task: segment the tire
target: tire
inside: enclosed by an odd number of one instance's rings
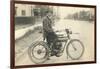
[[[82,42],[80,40],[76,39],[72,39],[68,44],[66,48],[67,55],[73,60],[77,60],[81,58],[84,52],[84,46]],[[81,45],[76,45],[75,47],[75,42],[80,44]],[[70,44],[71,45],[73,46],[71,50],[71,48]],[[76,48],[77,46],[78,48]],[[79,48],[79,47],[80,47],[81,48]],[[78,56],[78,54],[79,54],[79,55]]]
[[[31,61],[37,64],[40,64],[45,62],[49,56],[49,49],[46,43],[42,41],[38,42],[35,42],[35,44],[33,44],[29,47],[28,52],[29,58],[30,56]],[[36,58],[36,55],[34,54],[35,52],[34,52],[36,47],[41,48],[38,46],[42,46],[45,50],[45,52],[41,51],[44,53],[45,53],[43,57],[39,58],[39,56],[40,54],[42,57],[43,53],[42,55],[37,52],[39,52],[39,50],[36,51],[36,53],[38,53],[39,54]]]

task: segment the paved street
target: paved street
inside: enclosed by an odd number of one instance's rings
[[[56,26],[55,29],[59,30],[61,29],[68,28],[72,30],[73,32],[77,32],[81,34],[74,34],[73,33],[72,38],[76,38],[82,41],[84,45],[85,49],[85,51],[83,55],[80,60],[71,60],[69,57],[67,60],[67,55],[65,50],[63,54],[61,57],[54,57],[56,56],[50,57],[50,60],[48,60],[44,63],[47,63],[45,64],[50,63],[48,64],[53,63],[59,63],[63,62],[61,63],[67,62],[65,63],[72,62],[80,61],[84,61],[88,60],[89,61],[94,59],[93,55],[94,57],[93,51],[94,53],[94,36],[93,38],[94,34],[94,24],[86,21],[78,21],[64,20],[60,20],[57,24],[56,22]],[[40,33],[37,31],[33,32],[32,32],[28,35],[18,40],[16,40],[15,45],[16,52],[15,55],[16,53],[15,57],[16,55],[15,61],[16,63],[14,64],[19,65],[30,65],[35,64],[35,63],[31,61],[28,55],[28,52],[27,51],[29,47],[33,42],[40,41],[42,40],[42,33]]]

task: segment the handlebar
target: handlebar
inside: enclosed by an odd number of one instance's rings
[[[65,29],[66,33],[68,34],[72,34],[72,31],[68,29]]]

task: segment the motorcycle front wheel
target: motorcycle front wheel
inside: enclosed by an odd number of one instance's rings
[[[66,51],[68,55],[72,60],[76,60],[80,59],[83,55],[84,51],[84,46],[82,42],[80,40],[76,39],[72,39],[68,44],[66,48]]]

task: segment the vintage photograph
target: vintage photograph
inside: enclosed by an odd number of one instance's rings
[[[83,7],[65,6],[48,5],[36,4],[21,4],[15,3],[14,7],[15,11],[14,20],[14,25],[15,38],[14,36],[15,42],[15,66],[28,65],[54,64],[61,63],[65,63],[82,62],[95,61],[95,8],[89,7]]]

